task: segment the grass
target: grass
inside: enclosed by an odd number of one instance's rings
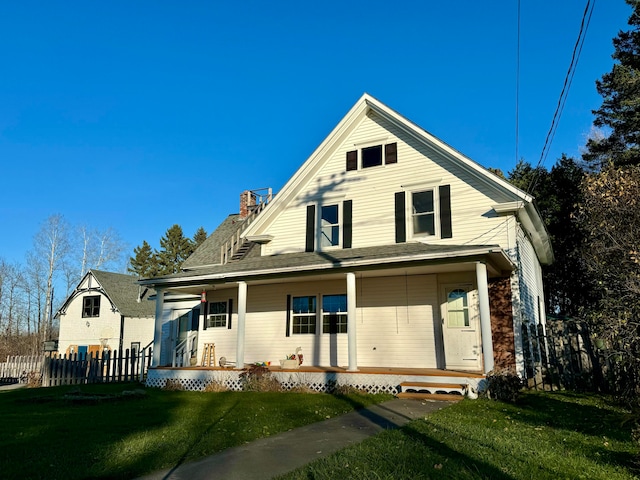
[[[515,405],[481,399],[474,401],[466,400],[409,424],[400,430],[387,431],[280,478],[289,480],[302,479],[331,479],[340,478],[363,479],[602,479],[610,480],[639,478],[634,475],[632,462],[637,449],[630,437],[630,427],[624,422],[626,413],[603,398],[569,393],[526,393]]]
[[[0,393],[0,478],[40,478],[69,480],[84,478],[131,478],[163,468],[168,468],[231,447],[347,412],[391,397],[387,395],[376,396],[356,393],[340,396],[322,394],[235,392],[209,393],[142,389],[137,385],[120,384],[12,390]]]

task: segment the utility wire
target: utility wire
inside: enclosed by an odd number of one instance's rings
[[[527,189],[527,193],[531,193],[537,184],[539,177],[537,173],[538,168],[544,164],[557,129],[558,124],[567,98],[586,36],[595,4],[595,0],[587,0],[578,35],[573,51],[571,60],[554,114],[551,126],[547,134],[543,148],[538,162],[534,171],[534,174]]]
[[[521,2],[518,0],[517,9],[517,41],[516,64],[516,91],[515,114],[515,164],[517,165],[519,161],[519,96],[520,74],[520,52],[521,14]]]

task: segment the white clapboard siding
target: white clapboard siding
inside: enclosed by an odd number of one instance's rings
[[[520,311],[523,322],[530,323],[540,323],[538,304],[541,298],[543,298],[543,292],[540,277],[540,266],[531,242],[524,232],[521,227],[518,227],[517,233],[519,265],[518,276],[520,300]]]
[[[358,278],[356,283],[357,297],[356,311],[358,366],[436,368],[436,326],[433,322],[439,320],[438,291],[438,275],[416,275],[381,278]],[[320,308],[323,294],[346,294],[346,280],[314,281],[281,284],[249,286],[245,333],[245,363],[269,361],[276,364],[301,346],[306,365],[332,366],[348,364],[347,334],[330,335],[321,333],[321,319],[318,317],[316,334],[286,336],[286,297],[313,295],[318,296],[318,308]],[[237,316],[235,312],[232,317],[232,328],[201,328],[199,336],[199,349],[203,348],[204,343],[215,343],[217,361],[221,355],[233,362],[236,354]],[[215,290],[216,298],[234,298],[234,311],[237,312],[236,289]]]
[[[390,244],[395,243],[394,194],[399,191],[421,189],[414,184],[424,183],[436,188],[440,185],[451,185],[451,199],[453,238],[445,239],[430,237],[423,239],[436,244],[498,244],[507,246],[508,241],[507,228],[508,217],[498,217],[492,209],[495,204],[516,199],[498,193],[435,150],[427,148],[379,117],[371,116],[364,118],[347,139],[331,154],[317,174],[298,194],[268,227],[267,233],[274,236],[273,241],[263,247],[263,254],[274,254],[304,251],[305,243],[306,207],[311,204],[321,205],[334,204],[347,200],[353,200],[353,248]],[[384,144],[396,142],[398,146],[398,163],[345,172],[346,151],[359,149],[366,140],[374,140],[373,144]],[[407,231],[410,241],[410,227]]]

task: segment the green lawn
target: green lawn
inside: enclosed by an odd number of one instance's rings
[[[341,478],[364,479],[603,479],[609,480],[637,478],[630,467],[637,449],[630,437],[630,428],[625,421],[625,412],[607,402],[605,398],[568,393],[526,393],[515,405],[485,400],[466,400],[409,424],[400,430],[388,431],[281,478],[284,479],[332,479]]]
[[[0,392],[0,478],[78,479],[83,478],[129,478],[168,467],[256,439],[325,419],[391,397],[353,394],[346,396],[334,396],[325,394],[228,392],[214,393],[161,391],[156,389],[144,389],[141,395],[122,395],[123,391],[134,391],[138,385],[90,385],[92,386],[27,389]],[[79,388],[80,394],[68,395]]]

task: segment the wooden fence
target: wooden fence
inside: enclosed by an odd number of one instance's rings
[[[42,370],[42,386],[46,387],[51,386],[80,384],[143,381],[152,359],[152,348],[146,348],[138,352],[127,349],[123,352],[113,351],[108,351],[96,356],[92,354],[83,356],[77,354],[49,357],[45,357]]]
[[[42,364],[42,356],[36,355],[32,355],[30,356],[8,356],[6,362],[0,363],[0,384],[26,383],[30,372],[40,372]]]
[[[522,332],[527,382],[530,388],[549,390],[555,390],[564,389],[601,391],[606,389],[605,375],[607,367],[606,352],[595,347],[593,336],[586,323],[574,320],[550,320],[544,330],[541,325],[523,325]]]

